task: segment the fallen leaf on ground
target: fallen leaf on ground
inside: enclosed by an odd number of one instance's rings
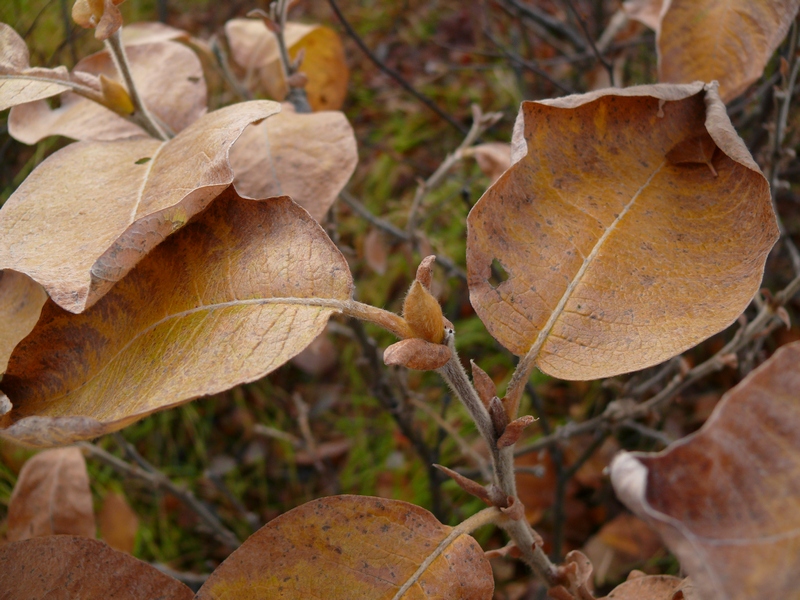
[[[728,326],[741,314],[759,287],[767,254],[779,236],[767,182],[730,123],[713,86],[694,85],[659,85],[606,90],[552,100],[523,103],[512,143],[514,164],[482,197],[468,216],[467,263],[471,302],[491,334],[510,350],[549,375],[563,379],[589,380],[641,369],[667,360]],[[705,130],[718,148],[712,161],[718,177],[704,164],[673,164],[665,157],[675,146]],[[497,260],[508,277],[503,282],[492,282],[492,263]]]
[[[80,142],[69,145],[50,156],[33,171],[10,197],[0,211],[0,267],[23,272],[42,285],[57,304],[73,312],[81,312],[96,302],[158,243],[181,227],[231,184],[234,176],[228,161],[228,150],[246,126],[278,113],[279,104],[268,101],[254,101],[234,105],[205,115],[174,138],[165,142],[150,138],[107,142]]]
[[[773,356],[723,396],[710,418],[697,433],[672,444],[659,454],[623,453],[611,463],[611,479],[618,496],[630,509],[656,529],[690,576],[704,600],[741,600],[759,598],[797,598],[800,582],[797,560],[800,553],[800,427],[800,341],[777,349]]]
[[[35,537],[63,534],[94,538],[96,531],[92,499],[85,459],[78,448],[70,447],[43,451],[30,458],[23,466],[9,500],[7,538],[12,542]]]
[[[42,308],[47,298],[47,294],[41,286],[25,275],[12,270],[0,271],[0,375],[4,372],[9,358],[15,346],[31,331],[38,320]]]
[[[101,539],[114,549],[129,554],[133,554],[134,547],[139,525],[139,519],[122,494],[111,491],[105,495],[102,507],[98,515],[98,523]]]
[[[246,128],[231,150],[230,159],[235,175],[234,186],[243,197],[258,198],[287,195],[308,211],[317,221],[321,221],[354,171],[358,160],[357,149],[353,129],[343,113],[330,111],[307,114],[297,114],[290,104],[283,104],[279,114],[258,124]]]
[[[20,541],[0,546],[0,588],[3,592],[3,600],[30,600],[34,598],[60,599],[65,598],[124,598],[128,600],[152,600],[156,598],[167,598],[171,600],[192,600],[194,594],[187,586],[153,567],[127,554],[117,551],[100,541],[81,537],[59,535]]]
[[[137,89],[148,110],[174,133],[179,133],[207,112],[207,92],[201,64],[194,52],[179,43],[164,41],[146,44],[135,44],[125,49]],[[77,140],[109,141],[149,135],[137,125],[95,102],[68,91],[62,96],[60,107],[52,109],[46,101],[32,102],[14,107],[9,116],[9,132],[12,137],[27,144],[33,144],[48,136],[60,135]],[[110,53],[103,51],[84,58],[74,68],[73,73],[87,73],[93,76],[103,75],[112,80],[121,80]]]
[[[663,548],[661,540],[657,533],[642,520],[628,513],[622,513],[607,523],[593,536],[586,543],[583,550],[594,566],[596,585],[602,585],[608,582],[617,582],[624,578],[633,567],[640,568],[657,554]]]
[[[0,433],[33,445],[63,444],[117,430],[153,412],[263,377],[304,349],[322,331],[330,315],[352,295],[352,280],[345,260],[318,224],[286,196],[258,202],[239,198],[231,188],[198,217],[154,249],[95,306],[76,316],[47,301],[36,329],[16,348],[0,386],[13,404],[13,410],[0,418]]]
[[[253,535],[212,574],[196,596],[197,600],[226,599],[270,599],[323,598],[332,600],[360,598],[391,599],[410,578],[417,577],[406,598],[490,600],[494,586],[491,568],[480,547],[471,536],[462,534],[455,537],[422,573],[414,575],[420,566],[454,530],[438,522],[432,514],[417,506],[401,501],[361,496],[332,496],[307,503],[273,520]]]

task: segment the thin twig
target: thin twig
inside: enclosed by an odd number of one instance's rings
[[[194,495],[191,491],[178,486],[153,467],[152,471],[143,469],[137,466],[131,465],[97,446],[87,442],[77,442],[77,446],[86,450],[92,457],[109,466],[124,475],[146,481],[155,487],[173,495],[194,511],[210,529],[218,540],[230,548],[237,548],[241,542],[234,532],[229,529],[201,502]]]
[[[573,4],[572,0],[564,0],[564,2],[570,9],[577,20],[584,34],[589,45],[594,53],[596,58],[608,72],[610,84],[615,87],[618,83],[615,81],[613,65],[607,61],[594,42],[591,34],[588,29],[586,22],[584,18]]]
[[[582,52],[587,50],[587,47],[582,36],[567,24],[552,16],[530,5],[522,3],[518,0],[505,0],[505,2],[518,10],[520,14],[554,33],[563,37],[567,38],[576,49]]]
[[[387,74],[418,100],[444,120],[464,135],[468,134],[468,129],[443,110],[431,100],[419,92],[396,71],[378,59],[372,51],[367,47],[365,43],[344,16],[335,0],[328,0],[329,4],[348,34],[368,58],[382,71]]]

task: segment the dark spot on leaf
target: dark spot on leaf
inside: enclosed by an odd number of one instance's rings
[[[189,82],[193,83],[197,83],[201,80],[200,79],[199,77],[191,76],[187,78]]]
[[[135,164],[139,165],[144,164],[150,161],[151,159],[151,157],[144,157],[135,161]]]

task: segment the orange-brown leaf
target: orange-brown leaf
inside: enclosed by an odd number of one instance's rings
[[[330,111],[308,114],[297,114],[290,104],[283,104],[281,113],[259,124],[247,127],[231,150],[230,159],[235,173],[234,186],[243,197],[262,198],[286,194],[304,208],[317,220],[321,221],[354,171],[358,158],[354,132],[343,113]]]
[[[95,538],[95,523],[91,493],[85,460],[79,448],[70,447],[44,451],[30,458],[22,468],[10,499],[8,509],[8,540],[13,542],[35,537],[63,534]]]
[[[233,181],[233,173],[228,162],[227,151],[246,126],[276,113],[280,107],[271,101],[255,101],[235,105],[207,114],[169,141],[163,142],[151,138],[105,142],[80,142],[72,144],[53,154],[28,176],[0,210],[0,268],[9,268],[25,273],[44,287],[52,299],[67,310],[80,313],[100,298],[158,243],[185,224],[188,219],[202,210]]]
[[[144,44],[136,43],[125,48],[138,91],[149,111],[176,134],[206,113],[207,92],[201,64],[194,52],[181,44],[165,41]],[[28,144],[33,144],[48,136],[59,135],[78,140],[108,141],[147,135],[140,127],[99,104],[69,91],[63,95],[59,108],[51,108],[45,100],[13,107],[9,117],[9,133],[16,139]],[[103,51],[84,58],[74,68],[74,74],[87,74],[97,77],[101,75],[118,82],[119,74],[109,52]]]
[[[432,343],[420,338],[410,338],[395,343],[386,348],[383,358],[386,365],[398,365],[417,370],[434,370],[442,367],[450,360],[452,353],[448,346]]]
[[[133,553],[139,525],[139,519],[122,494],[111,491],[106,494],[102,507],[98,515],[98,524],[101,538],[110,546],[116,550],[130,554]]]
[[[620,500],[657,530],[691,577],[704,599],[739,600],[758,598],[796,598],[800,585],[797,558],[800,554],[800,428],[800,341],[781,348],[768,360],[723,397],[706,423],[696,434],[676,442],[660,454],[621,454],[611,464],[611,478]]]
[[[728,102],[741,94],[752,83],[760,78],[768,61],[785,36],[800,6],[800,0],[773,0],[766,2],[747,0],[731,0],[724,2],[713,0],[668,0],[660,15],[657,37],[659,72],[660,81],[674,83],[686,83],[694,81],[719,81],[722,101]]]
[[[18,272],[8,270],[0,272],[0,375],[4,372],[9,358],[15,346],[31,331],[38,320],[42,308],[47,298],[47,294],[41,286],[28,277]]]
[[[252,536],[215,571],[197,594],[197,600],[228,599],[246,600],[268,598],[272,599],[323,598],[330,600],[347,600],[362,598],[391,600],[407,580],[411,578],[426,558],[448,537],[453,528],[441,524],[428,512],[417,506],[400,501],[360,496],[333,496],[307,503],[275,519]],[[419,599],[434,598],[485,600],[491,599],[494,585],[491,569],[479,545],[469,535],[456,536],[418,578],[405,597]]]
[[[340,109],[345,99],[349,74],[340,37],[334,31],[324,26],[288,23],[284,34],[290,56],[293,60],[302,49],[305,54],[299,70],[309,78],[305,87],[310,105],[315,111]],[[268,30],[261,19],[232,19],[225,24],[225,30],[231,49],[232,59],[239,68],[245,84],[251,91],[264,93],[277,100],[284,100],[288,89],[279,60],[277,40],[274,33]]]
[[[263,377],[301,351],[322,331],[328,319],[351,296],[352,280],[345,260],[315,220],[285,196],[260,202],[238,198],[232,188],[183,229],[159,245],[90,310],[74,316],[48,300],[36,329],[16,348],[0,386],[15,407],[0,419],[0,433],[37,445],[59,444],[119,429],[152,412]]]
[[[471,301],[488,329],[503,345],[553,376],[565,379],[593,379],[639,369],[667,360],[727,326],[739,316],[759,287],[766,256],[779,235],[767,183],[732,126],[712,86],[696,84],[682,86],[662,85],[606,90],[548,101],[523,103],[515,130],[515,165],[485,193],[469,215],[467,262]],[[719,149],[713,156],[716,178],[704,164],[672,164],[665,156],[677,143],[705,130]],[[509,277],[497,286],[490,282],[493,259],[497,259]]]
[[[60,535],[26,540],[0,546],[0,587],[4,600],[30,600],[36,598],[124,598],[128,600],[152,600],[156,598],[167,598],[171,600],[193,600],[192,591],[182,583],[162,573],[152,566],[124,553],[114,550],[101,541],[80,537]]]

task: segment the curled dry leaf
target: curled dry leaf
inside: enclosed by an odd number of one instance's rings
[[[152,600],[156,598],[168,598],[172,600],[192,600],[193,592],[182,583],[162,573],[152,566],[124,553],[114,550],[101,541],[75,536],[58,535],[21,541],[0,546],[0,586],[4,600],[28,600],[35,598],[122,598],[126,600]]]
[[[491,599],[494,585],[491,568],[480,547],[470,535],[451,536],[453,529],[438,522],[432,514],[417,506],[405,502],[360,496],[332,496],[309,502],[273,520],[253,535],[212,574],[197,594],[197,600],[226,599],[270,599],[323,598],[334,600],[360,598],[392,599],[409,579],[415,581],[405,598],[431,599],[435,598],[485,600]],[[421,572],[417,571],[442,543],[443,551]]]
[[[775,50],[783,40],[800,7],[800,0],[772,0],[768,2],[754,2],[750,0],[730,0],[722,3],[717,0],[664,0],[657,31],[659,79],[664,82],[679,83],[695,81],[719,81],[722,101],[728,102],[741,94],[752,83],[761,77],[767,63]]]
[[[98,515],[98,521],[100,536],[107,544],[116,550],[130,554],[133,553],[139,525],[139,519],[122,494],[111,491],[106,494],[102,507]]]
[[[330,315],[351,298],[352,280],[345,260],[321,228],[306,212],[285,197],[259,202],[239,198],[231,188],[193,221],[154,249],[94,307],[76,316],[47,301],[36,329],[16,348],[0,386],[15,407],[0,419],[0,433],[33,445],[62,444],[116,430],[150,413],[260,378],[301,352],[322,331]]]
[[[420,338],[411,338],[394,343],[385,349],[383,358],[386,365],[398,365],[417,370],[434,370],[442,367],[450,360],[452,353],[448,346],[429,342]]]
[[[665,361],[733,323],[758,289],[767,254],[779,236],[767,182],[731,125],[713,86],[694,85],[659,85],[607,90],[547,101],[523,103],[515,128],[515,164],[477,203],[468,217],[467,267],[471,302],[493,336],[509,349],[548,374],[563,379],[594,379],[640,369]],[[705,164],[673,164],[666,158],[670,149],[705,130],[717,146],[712,163],[719,176],[714,176]],[[509,278],[496,286],[490,282],[493,258],[499,261]]]
[[[77,447],[70,447],[44,451],[31,457],[22,468],[10,499],[8,509],[8,540],[13,542],[35,537],[63,534],[94,538],[96,529],[88,474],[84,457]]]
[[[295,59],[301,50],[305,53],[299,70],[309,79],[305,87],[310,105],[316,111],[340,109],[344,102],[350,72],[345,62],[344,49],[338,34],[324,26],[287,23],[284,35],[291,59]],[[268,30],[261,19],[232,19],[225,24],[225,31],[231,50],[231,55],[245,86],[253,92],[264,93],[274,99],[283,100],[286,96],[288,89],[280,62],[276,35]]]
[[[122,25],[122,16],[117,6],[125,0],[76,0],[73,5],[72,12],[72,19],[83,28],[95,28],[95,38],[101,41],[108,39],[111,35],[120,29]]]
[[[71,88],[57,81],[69,81],[67,69],[61,66],[55,69],[31,68],[29,60],[29,52],[24,41],[13,28],[4,23],[0,23],[0,111],[16,105],[54,96]]]
[[[138,91],[149,111],[173,132],[179,133],[206,113],[207,91],[201,64],[194,52],[182,45],[174,42],[136,43],[126,48],[132,74]],[[69,91],[62,96],[60,107],[52,109],[46,101],[33,102],[13,107],[9,117],[9,133],[16,139],[28,144],[33,144],[48,136],[59,135],[78,140],[108,141],[147,135],[140,127],[97,103]],[[84,58],[73,68],[76,75],[103,76],[113,81],[118,81],[119,75],[109,52],[103,51]]]
[[[25,275],[14,271],[0,271],[0,375],[4,372],[9,358],[15,346],[31,331],[38,320],[42,308],[47,298],[47,294],[41,286]]]
[[[354,171],[358,158],[354,132],[343,113],[330,111],[308,114],[297,114],[290,104],[283,104],[281,113],[259,124],[247,127],[230,151],[230,161],[235,174],[234,185],[243,197],[260,198],[287,195],[304,208],[317,220],[321,221]]]
[[[648,576],[638,577],[625,582],[618,586],[607,596],[600,600],[678,600],[674,594],[680,587],[683,582],[680,578],[666,575],[652,575]]]
[[[81,312],[98,300],[158,243],[185,224],[188,219],[202,210],[233,181],[233,173],[228,162],[228,150],[246,126],[277,113],[280,105],[269,100],[242,103],[207,114],[169,141],[163,142],[151,138],[108,142],[79,142],[68,146],[50,156],[29,175],[0,210],[0,268],[9,268],[25,273],[43,286],[54,301],[71,312]]]
[[[482,172],[491,179],[492,184],[511,166],[511,147],[509,143],[491,142],[477,145],[468,149],[463,154],[473,156]]]
[[[800,432],[800,341],[782,348],[723,397],[706,423],[697,433],[674,443],[659,454],[621,454],[611,463],[611,479],[618,496],[632,510],[656,529],[677,557],[704,599],[797,598],[800,582],[797,559],[800,554]]]

